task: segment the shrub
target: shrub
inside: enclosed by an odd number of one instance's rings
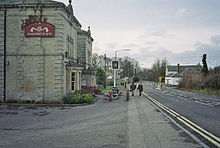
[[[96,70],[96,83],[99,84],[104,85],[106,78],[104,70],[100,67],[99,66]]]
[[[133,77],[133,81],[136,82],[140,81],[139,80],[139,78],[137,77]]]
[[[92,95],[88,94],[84,94],[82,95],[78,94],[74,94],[71,96],[69,95],[65,97],[63,97],[62,101],[64,102],[62,103],[69,104],[79,104],[88,103],[92,103],[94,99],[94,97]]]
[[[192,89],[201,90],[199,89],[204,89],[219,90],[220,88],[220,73],[210,73],[205,76],[201,74],[185,73],[182,78],[181,82],[179,83],[178,88]]]
[[[94,97],[88,94],[84,94],[82,97],[85,99],[85,103],[92,103],[94,99]]]
[[[111,81],[108,81],[107,85],[109,86],[113,86],[114,85],[114,81],[113,80],[109,80]]]

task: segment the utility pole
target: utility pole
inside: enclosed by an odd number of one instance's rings
[[[105,77],[104,88],[106,88],[106,54],[104,54],[105,66]]]
[[[118,86],[117,85],[117,81],[116,83],[117,78],[115,77],[117,77],[118,63],[119,62],[115,62],[117,63],[117,68],[114,69],[114,87]],[[130,49],[124,49],[116,51],[115,52],[115,61],[117,61],[117,52],[124,51],[130,51]]]
[[[115,88],[117,84],[116,83],[116,78],[117,80],[116,76],[117,74],[116,73],[117,69],[114,69],[114,86]],[[119,51],[115,51],[115,61],[117,61],[117,52]]]

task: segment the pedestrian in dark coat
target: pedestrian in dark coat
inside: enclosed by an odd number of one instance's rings
[[[133,81],[131,85],[130,86],[130,90],[132,91],[132,95],[133,97],[135,92],[136,86]]]
[[[141,84],[139,84],[137,89],[139,90],[139,96],[141,96],[143,90],[143,86],[141,82],[139,83]]]

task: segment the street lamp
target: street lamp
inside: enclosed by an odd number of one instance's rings
[[[123,49],[115,51],[115,62],[117,59],[117,52],[124,51],[130,51],[130,49]],[[116,87],[116,81],[117,77],[116,79],[116,73],[117,69],[114,69],[114,87]]]

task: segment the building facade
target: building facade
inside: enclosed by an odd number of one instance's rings
[[[0,95],[2,98],[6,89],[6,99],[27,100],[59,100],[68,93],[81,89],[83,70],[87,69],[83,65],[81,58],[85,61],[83,54],[79,52],[84,49],[78,49],[78,32],[81,32],[81,25],[74,15],[71,3],[67,6],[63,3],[49,0],[14,0],[13,2],[9,0],[2,0],[0,3],[0,33],[1,31],[0,40],[0,66],[1,64],[0,76],[1,80],[0,85]],[[90,52],[92,52],[92,42],[93,40],[90,33],[88,36],[92,41],[90,43]],[[4,44],[4,26],[6,26],[6,30],[5,34],[6,38],[6,44]],[[6,67],[5,71],[3,70],[4,64],[4,54],[6,57]],[[4,79],[4,74],[6,78],[6,86],[2,80]],[[7,52],[4,52],[5,46]],[[91,57],[87,57],[86,61]]]
[[[199,73],[202,67],[200,66],[202,65],[182,65],[179,64],[175,65],[167,65],[166,67],[166,71],[165,84],[170,85],[175,85],[175,86],[179,84],[179,82],[183,79],[180,77],[184,74],[182,73],[188,72]]]
[[[88,86],[94,86],[96,84],[95,71],[92,66],[92,47],[93,37],[92,39],[91,34],[90,27],[88,27],[88,31],[86,31],[82,30],[78,31],[77,35],[78,43],[78,54],[81,58],[81,62],[83,66],[82,77],[82,85],[83,87]]]

